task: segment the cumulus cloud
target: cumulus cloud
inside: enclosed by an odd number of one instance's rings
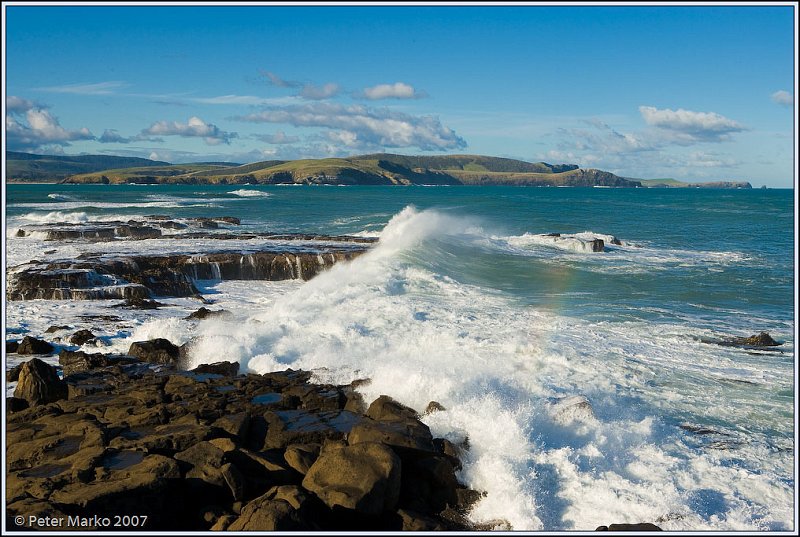
[[[98,142],[103,143],[127,143],[131,141],[131,138],[127,138],[120,135],[119,132],[113,129],[106,129],[103,133],[97,140]]]
[[[51,152],[55,146],[69,146],[71,141],[80,140],[90,140],[95,138],[87,127],[76,130],[67,130],[60,125],[58,118],[52,115],[44,106],[29,100],[9,95],[6,118],[6,134],[7,148],[11,150],[28,151],[40,150],[47,146]]]
[[[783,106],[792,107],[794,99],[792,94],[787,91],[783,90],[775,91],[771,96],[772,101]]]
[[[175,135],[183,137],[196,137],[203,138],[205,142],[209,145],[229,144],[231,138],[238,137],[237,133],[223,131],[215,125],[205,122],[198,117],[194,116],[185,123],[164,121],[159,121],[154,123],[148,128],[142,131],[141,135],[162,135],[166,136]]]
[[[686,143],[701,142],[720,142],[729,140],[732,133],[740,132],[746,130],[742,125],[735,121],[713,112],[698,112],[681,109],[676,110],[666,109],[659,109],[649,106],[640,106],[639,110],[642,117],[648,125],[672,133],[677,141],[682,141]]]
[[[277,145],[290,144],[297,143],[300,139],[296,136],[289,136],[284,132],[280,130],[273,134],[253,135],[254,138],[264,142]]]
[[[340,139],[351,141],[354,145],[388,147],[417,147],[423,150],[436,150],[460,148],[466,147],[466,141],[449,128],[443,126],[438,118],[433,116],[414,116],[385,109],[375,109],[357,105],[347,106],[330,103],[308,103],[310,104],[268,108],[263,111],[232,119],[250,122],[284,123],[299,127],[321,127],[341,132],[337,135]]]
[[[364,98],[372,100],[389,99],[414,99],[424,97],[423,93],[417,91],[411,86],[402,82],[397,82],[393,84],[381,84],[364,89],[361,96]]]
[[[37,88],[37,90],[55,93],[65,93],[85,95],[105,95],[112,94],[117,90],[128,86],[129,84],[119,81],[109,81],[105,82],[84,84],[72,84]]]
[[[304,85],[299,95],[301,97],[312,100],[320,100],[332,97],[338,94],[341,88],[335,83],[327,83],[322,86],[318,86],[311,84]]]

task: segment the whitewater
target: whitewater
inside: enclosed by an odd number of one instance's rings
[[[469,445],[459,477],[468,487],[487,492],[469,514],[473,522],[488,522],[500,529],[544,531],[590,530],[614,522],[652,522],[669,531],[791,531],[794,527],[794,327],[790,297],[793,266],[786,256],[786,233],[778,219],[737,235],[723,225],[714,239],[691,235],[694,224],[679,214],[687,204],[666,194],[649,204],[666,204],[676,217],[671,223],[639,221],[638,195],[609,190],[551,189],[539,214],[477,193],[473,205],[450,189],[421,188],[398,200],[394,192],[370,190],[348,210],[342,209],[351,189],[258,189],[234,191],[141,193],[113,203],[57,192],[9,204],[8,249],[44,259],[61,257],[46,240],[15,238],[14,229],[26,223],[75,222],[141,214],[156,207],[194,217],[214,203],[255,230],[302,229],[379,237],[376,247],[350,262],[340,263],[309,281],[265,282],[202,281],[196,283],[217,305],[235,312],[231,320],[188,321],[163,311],[125,317],[120,331],[106,334],[104,352],[123,351],[134,341],[164,336],[177,344],[190,342],[190,367],[223,359],[239,361],[242,371],[261,373],[289,368],[313,371],[316,381],[344,384],[357,379],[371,379],[359,388],[368,402],[384,393],[421,412],[433,400],[446,409],[422,417],[434,435]],[[97,311],[106,301],[56,305],[54,300],[7,304],[9,327],[17,333],[42,331],[68,308],[75,312]],[[781,352],[761,352],[709,344],[702,338],[749,335],[765,328],[784,344]],[[622,214],[572,222],[567,203],[582,205],[582,196],[610,200]],[[114,251],[177,251],[166,239],[149,239],[138,244],[113,245]],[[718,206],[733,223],[748,199],[738,198]],[[113,248],[105,243],[68,245],[70,256]],[[765,289],[759,300],[741,292],[744,281]],[[595,253],[587,245],[594,237],[605,240],[605,252]],[[168,299],[175,308],[186,307],[190,299]],[[521,189],[495,190],[514,199]],[[541,189],[523,189],[523,196],[540,196]],[[699,213],[710,207],[704,203],[693,208]]]

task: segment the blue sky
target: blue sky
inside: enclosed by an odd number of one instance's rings
[[[689,181],[748,180],[756,186],[792,187],[794,171],[794,12],[791,6],[425,6],[84,6],[6,5],[6,149],[45,153],[131,155],[177,162],[218,160],[240,162],[311,157],[342,156],[381,151],[410,154],[473,153],[593,167],[636,178],[672,177]]]

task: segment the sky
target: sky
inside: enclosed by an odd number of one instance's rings
[[[376,152],[411,154],[478,154],[595,168],[634,178],[674,178],[686,181],[746,180],[757,186],[793,188],[795,172],[795,14],[792,5],[641,6],[450,5],[396,6],[226,5],[53,6],[5,4],[5,77],[6,150],[51,154],[101,154],[143,157],[177,163],[206,161],[245,162],[345,156]]]

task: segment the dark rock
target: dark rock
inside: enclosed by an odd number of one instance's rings
[[[283,500],[271,499],[268,493],[249,502],[242,510],[239,517],[225,529],[231,531],[287,531],[306,530],[310,529],[308,524],[302,521],[290,504]]]
[[[225,414],[215,421],[213,422],[212,426],[222,430],[243,443],[247,441],[247,434],[250,423],[250,418],[246,411],[234,414]]]
[[[440,454],[421,457],[403,457],[403,467],[400,503],[405,507],[424,512],[438,513],[449,505],[454,507],[458,502],[457,490],[459,485],[455,475],[455,469],[448,459]]]
[[[18,364],[11,369],[7,370],[6,375],[7,382],[15,382],[18,380],[20,371],[25,362]]]
[[[74,351],[62,350],[59,354],[59,364],[61,365],[63,374],[65,377],[76,373],[88,371],[88,370],[106,366],[110,363],[106,356],[100,353],[89,354],[82,351]]]
[[[603,240],[603,239],[596,238],[592,240],[590,244],[591,244],[592,252],[603,252],[604,250],[605,244]]]
[[[745,338],[735,338],[735,344],[747,346],[778,346],[782,344],[776,341],[766,332],[760,332],[762,333]]]
[[[21,411],[29,408],[28,402],[24,399],[16,397],[6,397],[6,405],[7,411],[12,413]]]
[[[613,236],[612,235],[611,244],[621,246],[622,244],[622,242],[617,238]]]
[[[238,362],[231,362],[223,361],[210,364],[203,364],[191,370],[193,373],[206,374],[212,374],[226,376],[237,376],[240,367]]]
[[[47,333],[52,333],[64,330],[68,330],[72,327],[65,325],[52,325],[44,332]]]
[[[69,342],[74,345],[82,346],[84,344],[90,341],[95,339],[97,337],[89,330],[85,329],[81,329],[75,333],[69,338]]]
[[[215,217],[214,220],[220,221],[231,224],[236,225],[240,225],[241,223],[240,219],[235,217],[228,216],[224,216],[222,217]]]
[[[6,353],[8,354],[17,352],[19,347],[19,342],[15,341],[9,341],[7,340],[5,345]]]
[[[402,520],[402,531],[441,531],[449,529],[442,520],[428,516],[422,513],[403,508],[396,511]]]
[[[229,317],[232,315],[230,311],[226,310],[219,310],[213,311],[208,309],[203,306],[196,311],[187,316],[186,319],[196,319],[200,320],[210,318],[223,317],[221,318]]]
[[[55,368],[38,359],[34,358],[24,364],[19,372],[18,383],[14,393],[14,397],[24,399],[32,406],[53,402],[67,397],[67,387],[65,382],[59,378]]]
[[[651,523],[635,523],[633,524],[623,523],[621,524],[612,524],[606,527],[605,525],[597,527],[595,531],[663,531],[661,528]]]
[[[399,457],[389,448],[381,444],[370,442],[351,446],[332,446],[322,450],[318,459],[309,469],[303,481],[303,488],[314,493],[329,507],[339,506],[369,515],[378,515],[395,509],[400,496],[400,485],[401,463]]]
[[[20,342],[16,352],[19,354],[49,354],[54,351],[54,347],[45,341],[34,338],[30,336],[25,336],[21,342]]]
[[[152,340],[136,342],[132,343],[128,351],[128,354],[146,362],[158,364],[167,364],[176,363],[179,358],[179,348],[167,340],[162,338],[158,338]]]
[[[292,444],[285,449],[284,457],[289,466],[304,476],[317,459],[319,455],[321,446],[318,444]]]
[[[424,411],[425,416],[432,413],[440,411],[444,411],[447,409],[442,405],[435,401],[430,401],[426,407]]]
[[[165,305],[157,301],[141,297],[132,297],[127,299],[122,303],[112,307],[120,307],[130,309],[136,309],[143,310],[156,309]]]

